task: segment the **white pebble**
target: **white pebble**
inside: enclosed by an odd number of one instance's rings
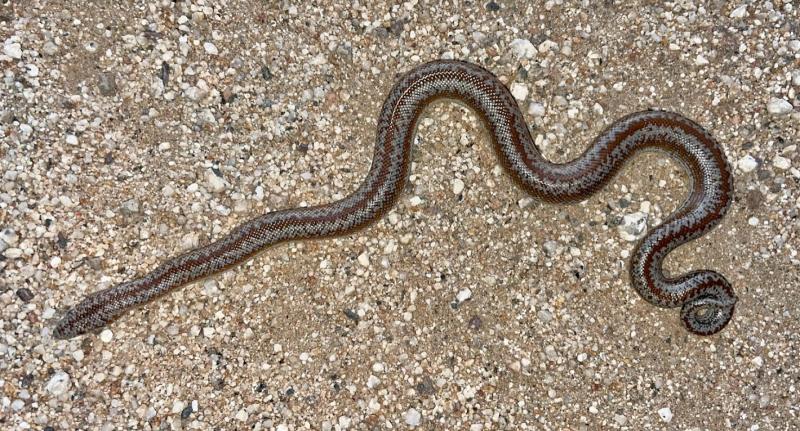
[[[511,42],[509,47],[511,51],[518,59],[525,58],[529,59],[536,55],[537,51],[536,49],[530,41],[525,39],[516,39]]]
[[[468,289],[463,289],[457,293],[457,294],[456,298],[458,303],[462,303],[467,300],[471,298],[472,294],[471,290],[467,288]]]
[[[359,255],[357,259],[360,265],[366,268],[369,267],[370,261],[370,257],[369,252],[365,251]]]
[[[59,267],[61,262],[61,258],[59,256],[55,256],[50,259],[49,263],[52,268],[57,268]]]
[[[72,145],[76,145],[78,144],[78,140],[76,136],[71,134],[70,134],[66,136],[65,140],[67,144]]]
[[[409,204],[413,207],[415,207],[421,205],[423,201],[422,200],[419,196],[414,196],[409,199]]]
[[[384,364],[379,362],[377,362],[373,364],[372,367],[373,372],[380,373],[384,372],[385,368]]]
[[[699,66],[703,66],[709,64],[709,61],[701,54],[700,54],[696,57],[695,64]]]
[[[205,42],[203,45],[204,49],[206,53],[212,55],[216,55],[218,54],[218,50],[216,46],[213,43],[209,42]]]
[[[367,381],[367,387],[371,389],[379,385],[381,381],[380,380],[379,378],[373,375],[370,375]]]
[[[777,168],[782,170],[786,170],[790,168],[791,166],[791,162],[792,161],[787,158],[780,156],[776,156],[773,160],[773,166]]]
[[[758,165],[756,160],[750,155],[746,155],[738,160],[737,165],[742,172],[752,172]]]
[[[587,357],[588,357],[586,353],[581,353],[577,355],[577,360],[582,363],[582,362],[586,361]]]
[[[632,214],[628,214],[624,216],[622,222],[618,227],[619,234],[625,241],[635,241],[642,237],[644,234],[647,224],[648,214],[641,212],[637,212]]]
[[[658,414],[663,421],[667,423],[668,423],[672,420],[673,416],[673,415],[669,407],[665,407],[658,410]]]
[[[69,388],[70,384],[70,376],[66,373],[62,371],[58,371],[52,376],[48,382],[45,387],[46,391],[50,393],[55,396],[63,395]]]
[[[793,107],[791,103],[783,99],[777,98],[771,98],[768,103],[767,108],[768,112],[775,115],[784,115],[789,113],[793,111]]]
[[[419,426],[421,419],[421,415],[415,408],[409,408],[404,415],[404,419],[407,425],[414,427]]]
[[[529,114],[535,117],[541,117],[545,114],[545,109],[544,105],[538,102],[533,102],[529,105],[528,112]]]
[[[742,4],[734,9],[731,13],[730,16],[732,18],[742,18],[746,16],[747,14],[747,6],[746,4]]]
[[[107,343],[109,343],[113,338],[113,332],[109,329],[104,329],[100,334],[100,338],[102,342]]]
[[[512,83],[510,90],[515,99],[520,101],[524,101],[527,97],[529,92],[527,85],[519,83]]]
[[[245,409],[241,409],[235,414],[235,419],[239,420],[239,421],[243,422],[247,420],[249,416],[246,410]]]
[[[453,180],[452,185],[452,190],[455,195],[458,195],[462,193],[465,187],[465,183],[460,179],[456,178],[458,179]]]
[[[16,42],[12,42],[10,39],[5,41],[3,50],[4,54],[14,59],[20,59],[22,55],[21,45]]]
[[[21,249],[17,248],[8,248],[3,254],[6,258],[13,259],[14,259],[18,258],[22,256],[23,252]]]
[[[220,192],[226,189],[227,183],[225,180],[215,174],[211,169],[207,169],[205,173],[205,177],[206,183],[209,189],[213,192]]]

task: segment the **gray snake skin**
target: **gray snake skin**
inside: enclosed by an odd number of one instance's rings
[[[683,166],[690,179],[690,194],[683,204],[661,224],[651,229],[637,245],[629,266],[631,283],[642,298],[658,307],[682,307],[681,316],[685,327],[694,334],[707,335],[720,331],[731,319],[737,299],[730,284],[721,274],[706,270],[697,270],[671,278],[663,273],[662,264],[667,254],[678,246],[701,236],[717,225],[730,206],[733,193],[733,177],[722,148],[700,125],[678,114],[664,111],[646,111],[630,114],[614,122],[577,158],[564,164],[555,164],[544,159],[533,142],[527,125],[515,100],[506,87],[490,72],[474,64],[458,61],[434,61],[414,68],[397,82],[384,102],[377,124],[377,137],[371,166],[366,178],[356,191],[341,200],[329,204],[269,212],[244,223],[217,241],[168,260],[144,276],[89,295],[65,314],[53,331],[54,338],[65,339],[100,329],[131,308],[140,305],[186,284],[238,265],[266,248],[285,241],[326,238],[350,233],[379,219],[394,205],[408,177],[412,150],[418,120],[428,104],[439,99],[453,99],[469,106],[481,119],[488,130],[497,155],[508,173],[523,190],[535,197],[551,203],[568,203],[586,199],[605,185],[628,159],[641,150],[656,149],[669,155]]]

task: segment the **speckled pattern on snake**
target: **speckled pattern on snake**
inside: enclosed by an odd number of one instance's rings
[[[722,148],[701,126],[677,113],[653,110],[634,113],[617,120],[603,131],[578,158],[559,165],[545,160],[531,138],[530,132],[516,101],[499,79],[482,67],[462,61],[434,61],[416,67],[399,79],[384,102],[377,124],[376,141],[370,171],[356,191],[339,201],[319,206],[286,209],[267,213],[244,223],[217,241],[168,260],[144,276],[89,295],[65,314],[53,331],[54,338],[66,339],[102,328],[128,310],[184,285],[239,264],[266,248],[285,241],[326,238],[350,233],[380,219],[395,203],[408,177],[417,124],[427,105],[439,99],[455,100],[468,106],[476,113],[490,133],[496,154],[508,173],[520,187],[532,196],[551,203],[568,203],[587,199],[604,186],[633,155],[643,150],[659,150],[679,163],[689,175],[690,191],[688,198],[661,224],[649,230],[636,247],[629,265],[631,283],[642,298],[658,307],[681,307],[681,318],[686,328],[695,334],[708,335],[720,331],[731,319],[737,299],[730,284],[721,274],[707,270],[697,270],[675,276],[666,276],[662,269],[664,258],[675,248],[704,234],[717,225],[730,206],[733,193],[733,177]]]

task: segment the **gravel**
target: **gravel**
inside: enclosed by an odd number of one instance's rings
[[[481,430],[595,429],[780,430],[799,422],[797,400],[799,334],[800,118],[800,6],[795,2],[654,2],[500,1],[426,3],[209,1],[125,2],[112,13],[96,2],[30,0],[22,7],[0,9],[0,419],[3,429],[241,429],[264,430],[456,429]],[[698,338],[683,330],[677,309],[663,310],[644,303],[630,286],[626,268],[637,237],[665,220],[687,197],[683,168],[657,154],[643,154],[591,199],[575,205],[549,205],[524,194],[503,171],[477,118],[453,103],[434,104],[420,120],[411,177],[395,208],[370,228],[339,238],[280,245],[221,275],[184,288],[129,313],[99,333],[68,341],[52,340],[52,326],[79,298],[156,268],[164,259],[218,238],[238,224],[268,210],[322,204],[348,195],[369,169],[376,118],[384,98],[401,72],[438,57],[464,59],[483,65],[514,90],[538,148],[555,163],[573,159],[615,118],[653,106],[682,112],[707,128],[724,148],[734,170],[736,195],[729,216],[709,234],[672,252],[665,266],[671,274],[709,267],[727,276],[740,299],[732,324],[716,337]]]

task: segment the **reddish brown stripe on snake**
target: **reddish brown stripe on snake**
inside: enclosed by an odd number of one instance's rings
[[[682,307],[682,319],[688,330],[705,336],[721,330],[731,319],[736,299],[729,282],[720,274],[707,270],[699,270],[673,277],[663,274],[662,264],[667,254],[678,246],[701,236],[718,224],[732,201],[733,181],[729,165],[721,147],[701,126],[676,113],[661,111],[642,111],[623,117],[606,128],[578,158],[563,164],[555,164],[544,159],[532,140],[521,111],[506,87],[491,73],[477,65],[458,61],[435,61],[417,67],[402,77],[395,85],[385,101],[377,123],[376,143],[371,167],[364,181],[355,192],[341,200],[320,206],[288,209],[267,213],[244,223],[217,241],[166,261],[153,271],[141,277],[89,295],[66,313],[52,332],[57,339],[70,338],[105,326],[126,311],[186,284],[223,271],[278,243],[302,239],[319,239],[345,234],[364,227],[378,219],[393,206],[407,179],[417,120],[431,102],[441,99],[452,99],[465,104],[478,114],[489,132],[499,160],[518,185],[531,195],[548,202],[565,203],[586,199],[605,185],[632,155],[644,150],[656,149],[676,160],[689,175],[690,194],[682,205],[661,224],[650,230],[637,246],[629,265],[632,285],[644,300],[661,307]]]

